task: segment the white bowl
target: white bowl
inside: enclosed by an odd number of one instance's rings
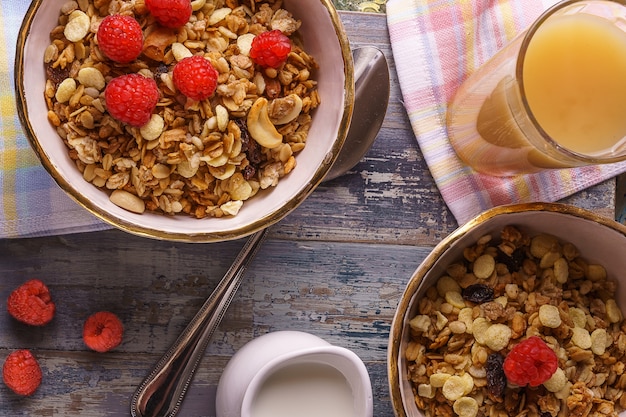
[[[344,417],[371,417],[373,412],[373,402],[370,379],[366,367],[355,353],[345,348],[331,345],[319,337],[304,332],[294,331],[278,331],[263,335],[249,342],[233,355],[223,372],[219,382],[216,397],[216,417],[255,417],[254,409],[255,403],[267,382],[279,372],[291,369],[320,370],[325,375],[334,376],[326,373],[329,369],[341,379],[339,389],[343,384],[347,388],[345,394],[353,396],[342,399],[352,403],[353,413]],[[330,398],[320,397],[315,400],[329,403]]]
[[[136,214],[125,210],[111,203],[107,194],[84,180],[68,154],[68,150],[46,117],[47,109],[43,93],[46,80],[43,58],[44,51],[49,44],[49,33],[56,26],[60,8],[67,0],[34,0],[27,11],[18,36],[15,67],[15,79],[18,113],[26,134],[41,163],[63,190],[91,213],[114,226],[134,234],[161,239],[194,242],[207,242],[234,239],[253,233],[277,222],[298,206],[320,183],[331,166],[344,142],[352,113],[354,96],[353,62],[348,40],[338,15],[330,0],[284,0],[284,7],[303,23],[300,29],[307,51],[316,58],[320,68],[316,75],[322,103],[315,111],[309,137],[310,143],[297,157],[297,167],[273,189],[260,193],[246,202],[238,215],[232,217],[196,219],[186,215],[169,216],[152,213]]]
[[[445,273],[447,266],[463,257],[463,249],[472,245],[481,237],[488,234],[498,236],[504,226],[513,225],[533,235],[543,233],[554,235],[562,241],[573,243],[578,249],[583,258],[602,265],[606,268],[609,279],[618,281],[616,301],[623,311],[626,300],[626,286],[620,279],[626,269],[626,257],[623,252],[626,247],[626,226],[579,208],[561,204],[541,203],[517,204],[499,207],[486,211],[455,231],[436,246],[420,265],[411,277],[401,298],[392,323],[388,348],[388,375],[392,404],[397,417],[422,417],[423,413],[416,406],[410,381],[407,376],[407,364],[404,353],[410,338],[408,321],[416,315],[419,301],[430,287]]]

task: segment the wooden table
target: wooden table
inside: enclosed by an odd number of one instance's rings
[[[392,72],[392,91],[387,117],[378,139],[364,160],[346,176],[321,185],[301,207],[271,229],[270,238],[262,247],[201,364],[179,415],[185,417],[214,416],[214,395],[220,374],[230,357],[250,339],[276,330],[302,330],[357,352],[369,369],[374,392],[374,416],[393,417],[389,399],[386,366],[386,350],[391,320],[407,280],[433,246],[458,226],[437,190],[417,146],[401,102],[384,15],[342,12],[342,17],[353,45],[372,44],[381,48],[388,56]],[[3,360],[12,349],[30,348],[39,359],[44,373],[41,388],[30,398],[18,398],[0,383],[0,416],[128,416],[130,398],[140,382],[183,329],[232,262],[243,241],[208,244],[188,244],[164,242],[132,236],[116,230],[102,232],[30,239],[0,240],[0,298],[5,299],[12,289],[34,276],[48,283],[58,308],[54,321],[43,328],[31,328],[17,323],[5,313],[0,314],[0,354]],[[99,354],[88,351],[82,343],[82,325],[87,316],[100,309],[118,313],[126,328],[123,344],[112,352]],[[571,203],[612,217],[615,203],[615,181],[611,180],[566,199]]]

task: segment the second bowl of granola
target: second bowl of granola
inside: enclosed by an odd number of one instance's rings
[[[424,260],[409,281],[392,323],[388,352],[388,373],[392,402],[396,416],[510,416],[625,415],[626,401],[623,367],[626,356],[626,325],[621,307],[626,303],[626,285],[621,281],[626,265],[626,227],[585,210],[562,204],[537,203],[505,206],[489,210],[470,221],[441,242]]]
[[[18,36],[15,73],[18,114],[30,143],[47,171],[67,194],[97,217],[125,231],[152,238],[196,242],[220,241],[243,237],[279,221],[301,203],[323,179],[343,145],[351,119],[354,97],[353,63],[348,40],[337,13],[330,0],[245,1],[192,0],[189,18],[175,27],[159,16],[152,1],[88,0],[35,0],[29,7]],[[150,120],[144,123],[118,116],[105,92],[113,80],[134,73],[154,81],[158,92]],[[140,55],[129,61],[105,50],[98,40],[98,31],[105,16],[124,15],[137,22],[142,40]],[[198,98],[193,89],[186,93],[175,78],[174,67],[190,56],[200,56],[210,62],[216,76],[216,90],[207,98]],[[274,48],[258,42],[254,48],[255,37],[268,32],[279,32],[290,48],[277,60],[258,58],[259,52]],[[115,104],[124,108],[125,97]],[[128,104],[124,111],[136,109]]]

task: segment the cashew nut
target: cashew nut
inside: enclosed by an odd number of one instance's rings
[[[252,106],[247,117],[247,124],[248,130],[252,137],[262,146],[271,149],[278,147],[282,142],[283,137],[276,129],[274,125],[271,121],[268,114],[268,101],[263,97],[259,97]]]
[[[302,111],[303,103],[301,98],[296,94],[291,93],[287,97],[274,99],[269,105],[268,113],[273,124],[278,125],[286,124],[297,118]]]

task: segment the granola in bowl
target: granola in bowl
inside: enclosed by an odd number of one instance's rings
[[[351,49],[339,15],[330,0],[277,0],[261,2],[252,0],[207,0],[187,4],[196,9],[184,27],[185,34],[179,39],[182,29],[175,29],[177,37],[170,50],[164,49],[164,59],[173,61],[154,68],[138,67],[137,61],[157,62],[144,56],[161,50],[142,51],[135,61],[82,68],[81,78],[89,87],[76,79],[76,91],[71,84],[63,100],[78,99],[80,107],[67,115],[73,119],[71,133],[85,133],[81,123],[95,123],[100,112],[107,125],[116,125],[110,144],[98,136],[91,142],[75,138],[80,151],[68,147],[58,132],[55,109],[45,91],[49,76],[46,66],[63,59],[61,50],[51,46],[50,32],[57,34],[61,10],[66,4],[78,29],[70,33],[71,38],[82,36],[81,12],[89,16],[89,6],[97,0],[32,0],[18,34],[15,62],[16,105],[19,118],[28,141],[42,165],[63,192],[83,208],[108,224],[130,233],[151,238],[192,242],[214,242],[241,238],[275,224],[300,205],[319,185],[335,161],[346,138],[354,105],[354,72]],[[185,94],[195,95],[184,81],[186,93],[174,94],[171,82],[178,91],[173,70],[179,61],[190,60],[186,51],[210,61],[219,77],[226,77],[226,69],[243,68],[245,59],[233,53],[252,47],[251,36],[237,36],[237,40],[229,38],[237,30],[223,25],[244,11],[247,19],[261,12],[262,4],[269,4],[279,31],[289,31],[290,22],[301,25],[289,38],[293,47],[285,63],[275,69],[261,70],[255,62],[255,77],[236,83],[219,84],[211,97],[204,100],[188,100]],[[112,80],[122,78],[122,67],[138,70],[116,86],[120,90],[136,81],[134,74],[151,80],[159,86],[159,99],[154,110],[156,121],[146,124],[157,128],[135,127],[144,117],[125,117],[123,99],[114,103],[115,115],[129,121],[118,124],[103,101],[101,82],[104,77],[106,93]],[[223,59],[214,52],[195,52],[196,41],[186,28],[194,26],[203,9],[206,22],[216,13],[222,21],[204,31],[212,36],[214,47],[227,47]],[[259,144],[261,162],[255,162],[246,154],[244,141],[235,139],[246,131]],[[110,156],[90,164],[89,150],[104,145]],[[110,0],[109,4],[138,8],[155,0]],[[272,108],[275,98],[261,96],[256,82],[265,84],[263,92],[276,92],[279,84],[282,95]],[[95,53],[99,48],[67,48],[73,63],[77,54]],[[295,66],[299,69],[286,90],[281,83],[291,77],[284,71]],[[149,27],[153,17],[138,14],[135,20]],[[315,69],[306,73],[303,69],[309,62],[306,57],[314,57]],[[158,135],[161,120],[172,125]],[[130,53],[112,54],[119,59],[128,59]],[[178,152],[162,148],[179,143]],[[71,207],[73,203],[58,195],[59,201]],[[242,111],[232,110],[242,98]],[[295,121],[284,121],[286,117],[297,113]],[[169,86],[168,96],[160,90]],[[129,204],[134,211],[120,207]],[[129,154],[119,158],[118,151]],[[65,123],[59,115],[59,127]],[[265,64],[273,65],[271,57]]]
[[[143,0],[70,0],[61,6],[58,25],[50,33],[51,42],[43,55],[47,76],[45,91],[49,119],[67,146],[69,154],[86,181],[108,192],[115,204],[138,213],[148,210],[170,214],[185,213],[197,218],[236,215],[244,203],[259,191],[273,187],[296,167],[296,155],[305,148],[313,112],[320,102],[315,75],[318,63],[306,51],[298,34],[301,23],[276,0],[231,1],[211,0],[193,0],[191,17],[181,27],[169,28],[154,19]],[[149,121],[138,127],[113,117],[105,99],[105,91],[111,80],[126,74],[138,74],[156,81],[159,93],[158,101]],[[96,35],[103,18],[114,15],[129,16],[137,21],[143,33],[142,54],[129,62],[118,63],[106,56],[101,49]],[[186,97],[175,84],[173,73],[179,63],[191,56],[205,57],[217,72],[217,89],[208,99]],[[251,43],[259,34],[277,30],[289,38],[292,46],[286,61],[275,67],[258,65],[250,55]]]
[[[626,243],[625,227],[581,210],[561,205],[539,204],[492,210],[452,235],[425,260],[408,285],[395,317],[390,338],[390,384],[396,415],[445,416],[618,416],[626,411],[626,379],[623,374],[626,358],[626,325],[621,308],[626,298],[620,274],[624,263],[616,252]]]

